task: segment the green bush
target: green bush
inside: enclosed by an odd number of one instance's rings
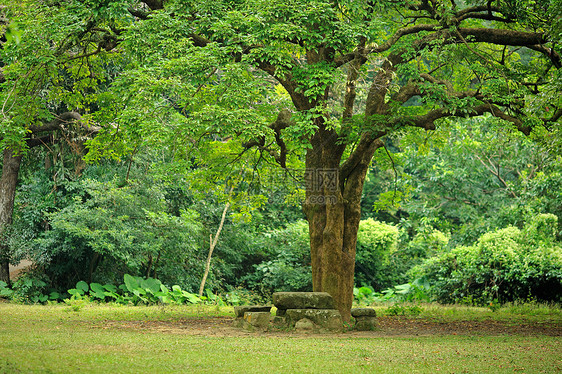
[[[0,298],[9,298],[12,296],[14,291],[10,288],[8,286],[6,282],[2,281],[0,281]]]
[[[355,283],[359,285],[371,286],[376,290],[380,290],[389,287],[396,282],[398,275],[395,270],[395,263],[399,232],[397,227],[373,220],[370,218],[360,222],[357,241]]]
[[[270,260],[263,261],[255,266],[255,271],[244,278],[243,280],[248,287],[259,291],[264,294],[271,293],[277,291],[312,291],[312,283],[310,251],[308,232],[308,225],[306,221],[301,220],[289,224],[284,228],[266,233],[262,245],[270,251],[269,256]]]
[[[178,215],[168,214],[163,186],[156,184],[148,186],[139,182],[131,181],[126,185],[121,185],[118,180],[103,182],[85,180],[78,185],[84,192],[84,197],[75,196],[71,204],[55,212],[48,214],[50,229],[40,234],[33,242],[29,255],[43,270],[51,285],[64,291],[82,279],[102,283],[119,283],[125,273],[155,277],[166,283],[178,284],[187,289],[197,289],[204,264],[196,258],[201,230],[196,213],[185,209]]]
[[[406,230],[402,229],[400,233],[402,237],[398,245],[398,249],[391,255],[388,268],[386,270],[391,277],[392,283],[385,286],[389,287],[392,285],[407,283],[410,278],[408,278],[408,272],[415,266],[420,264],[428,258],[440,255],[446,251],[449,241],[449,236],[429,225],[421,225],[411,240],[407,234]]]
[[[555,234],[557,230],[557,217],[551,214],[544,214],[534,217],[522,231],[514,227],[510,227],[482,235],[475,245],[458,247],[447,253],[427,260],[410,273],[412,277],[424,276],[432,285],[432,294],[438,301],[449,303],[461,301],[486,305],[495,300],[500,302],[533,300],[558,302],[562,301],[562,248],[555,242]]]
[[[12,288],[8,288],[6,282],[0,282],[0,297],[4,297],[16,302],[21,303],[29,304],[44,303],[48,301],[57,301],[62,299],[61,295],[54,289],[48,286],[48,280],[45,275],[35,269],[22,273],[12,284]]]

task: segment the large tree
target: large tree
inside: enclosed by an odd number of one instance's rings
[[[303,208],[309,223],[314,290],[330,292],[345,319],[349,318],[352,299],[357,231],[360,218],[360,204],[365,176],[375,151],[383,145],[386,134],[411,126],[432,130],[441,119],[454,116],[493,116],[503,124],[528,134],[537,126],[553,127],[562,114],[558,70],[561,64],[558,52],[560,9],[557,3],[539,2],[518,3],[497,1],[462,3],[451,1],[261,1],[251,0],[236,2],[146,2],[152,9],[163,8],[131,31],[132,48],[158,58],[142,57],[142,64],[162,67],[156,75],[169,81],[182,74],[194,77],[202,74],[186,67],[185,55],[215,56],[215,60],[199,67],[207,76],[188,97],[180,91],[176,101],[191,117],[184,122],[193,128],[204,123],[196,114],[214,109],[220,116],[207,116],[205,128],[231,136],[243,137],[245,146],[258,147],[283,167],[287,167],[287,157],[304,148],[306,192]],[[290,107],[281,110],[265,129],[266,116],[234,120],[224,118],[245,114],[244,108],[259,108],[263,101],[253,103],[242,95],[238,103],[227,102],[215,90],[234,67],[241,68],[263,82],[278,82],[290,99]],[[207,106],[194,99],[205,89],[213,94]],[[550,26],[546,14],[559,15]],[[232,82],[223,91],[235,91]]]
[[[18,2],[9,0],[0,5],[0,147],[3,155],[0,182],[0,280],[10,284],[9,272],[10,254],[4,233],[12,223],[15,196],[22,159],[30,148],[61,143],[74,144],[74,149],[82,151],[84,140],[100,130],[82,121],[81,114],[103,77],[96,77],[102,64],[97,60],[85,60],[103,50],[102,46],[112,48],[102,36],[107,32],[101,29],[92,30],[74,25],[75,18],[64,19],[51,12],[52,8],[41,2],[28,1]],[[96,46],[95,53],[91,53],[92,44]]]
[[[242,147],[259,150],[261,160],[270,160],[288,169],[299,156],[304,161],[306,197],[303,206],[309,225],[314,290],[330,292],[346,321],[350,318],[357,234],[360,217],[360,204],[365,177],[375,151],[384,146],[385,135],[413,126],[432,131],[441,119],[458,116],[492,116],[502,125],[528,134],[537,128],[554,129],[562,115],[559,43],[561,30],[561,5],[556,1],[489,1],[391,0],[375,2],[364,0],[226,0],[202,1],[172,0],[130,1],[122,0],[98,2],[69,0],[52,5],[69,14],[89,14],[77,39],[100,29],[95,25],[101,14],[110,14],[113,21],[104,24],[105,39],[112,47],[121,42],[131,69],[115,87],[116,97],[96,119],[112,123],[96,144],[103,150],[121,136],[124,150],[142,139],[165,139],[181,153],[197,148],[205,138],[238,141]]]

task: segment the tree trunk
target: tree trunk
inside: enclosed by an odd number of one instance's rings
[[[3,154],[3,160],[2,173],[0,181],[0,281],[4,281],[10,285],[9,266],[10,256],[8,252],[8,246],[4,237],[4,233],[6,229],[12,222],[12,218],[14,206],[15,195],[19,171],[22,159],[22,155],[14,155],[12,150],[6,149]]]
[[[212,234],[210,234],[210,246],[207,259],[204,274],[200,286],[198,295],[201,297],[203,294],[204,288],[210,269],[212,255],[217,243],[224,224],[227,212],[230,206],[230,202],[227,202],[224,207],[219,226],[215,235],[214,240]],[[231,188],[229,195],[232,193],[233,188]]]
[[[360,205],[365,178],[374,152],[383,143],[374,140],[366,142],[364,151],[350,169],[340,166],[343,150],[338,144],[335,136],[317,133],[318,142],[313,139],[313,147],[308,151],[306,161],[306,200],[303,206],[309,225],[313,283],[313,291],[322,291],[330,293],[345,322],[349,322],[353,298],[354,277],[357,236],[361,214]]]

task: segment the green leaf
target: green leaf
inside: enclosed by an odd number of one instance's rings
[[[98,292],[102,293],[106,290],[105,289],[101,284],[97,283],[91,283],[90,285],[90,289],[95,292],[97,293]]]
[[[90,294],[92,297],[97,298],[103,300],[108,294],[102,285],[98,283],[91,283],[90,286],[91,289]]]
[[[358,290],[359,294],[366,295],[370,295],[374,292],[373,291],[371,288],[367,287],[360,287]]]
[[[149,278],[145,280],[142,280],[140,285],[143,289],[150,290],[150,292],[154,294],[155,293],[160,291],[161,289],[161,282],[158,280],[153,278]]]
[[[49,298],[51,300],[60,300],[62,296],[61,294],[55,291],[54,291],[50,293]]]
[[[69,289],[68,292],[71,296],[77,299],[81,299],[84,294],[84,291],[80,289]]]
[[[411,285],[408,283],[404,284],[403,284],[395,286],[396,291],[397,289],[396,293],[401,294],[405,294],[409,293],[411,289]]]
[[[84,281],[79,281],[76,285],[76,289],[82,290],[84,293],[87,292],[88,292],[89,288],[88,284]]]
[[[14,292],[14,291],[8,288],[1,288],[0,291],[0,296],[3,297],[10,297]]]
[[[134,293],[134,291],[140,288],[140,283],[142,278],[138,277],[134,277],[128,274],[124,274],[124,280],[126,288],[128,291]]]
[[[107,285],[103,285],[103,288],[109,292],[112,293],[116,293],[117,291],[117,287],[111,284],[105,284]]]
[[[197,303],[201,302],[201,300],[197,295],[190,293],[186,291],[183,291],[182,294],[187,300],[188,301],[193,304],[197,304]]]

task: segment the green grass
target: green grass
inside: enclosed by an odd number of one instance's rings
[[[0,373],[67,373],[78,372],[111,373],[377,373],[432,373],[437,371],[447,373],[541,373],[553,373],[562,371],[562,342],[559,337],[539,336],[477,336],[463,335],[351,337],[349,333],[336,336],[281,334],[250,334],[243,336],[194,336],[181,333],[181,329],[172,331],[140,328],[138,322],[123,328],[130,321],[178,321],[182,319],[233,315],[231,308],[202,307],[126,307],[86,304],[77,311],[65,305],[41,306],[29,306],[0,303]],[[451,307],[423,306],[424,310],[418,318],[447,320],[488,318],[486,309]],[[560,321],[560,309],[547,308],[534,311],[506,308],[489,316],[507,320],[510,315],[526,321]],[[385,307],[379,306],[381,314]]]
[[[388,315],[392,306],[397,305],[402,305],[407,312],[409,307],[420,307],[422,311],[419,315],[420,318],[444,322],[467,321],[482,321],[489,320],[508,323],[562,323],[562,309],[560,305],[551,305],[536,303],[518,304],[520,303],[510,303],[502,305],[498,310],[493,311],[489,308],[459,305],[446,305],[434,304],[388,303],[384,304],[380,303],[370,306],[377,311],[378,315]]]

